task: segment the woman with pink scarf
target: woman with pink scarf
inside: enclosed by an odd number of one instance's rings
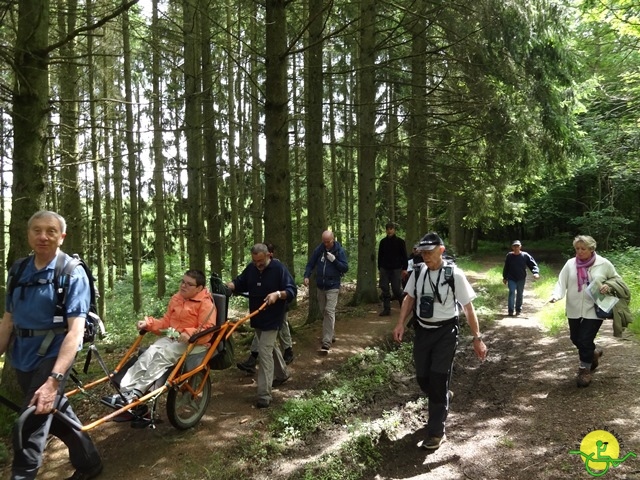
[[[610,293],[609,287],[603,283],[610,278],[619,277],[612,263],[596,253],[596,242],[591,236],[580,235],[575,237],[573,244],[576,253],[575,257],[568,260],[562,269],[552,294],[550,301],[552,303],[566,296],[566,313],[568,320],[571,340],[578,350],[580,362],[576,382],[578,387],[587,387],[591,382],[593,373],[598,366],[603,350],[595,345],[594,341],[603,321],[596,314],[594,300],[588,291],[589,285],[596,284],[599,291],[604,294]]]

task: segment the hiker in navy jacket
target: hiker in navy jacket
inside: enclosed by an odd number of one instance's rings
[[[503,269],[503,283],[508,286],[509,291],[508,300],[508,315],[513,317],[515,308],[515,314],[520,315],[523,302],[523,296],[526,277],[527,273],[526,271],[528,267],[533,274],[534,279],[539,279],[539,268],[532,256],[528,253],[521,250],[522,244],[518,239],[512,242],[512,251],[506,255],[505,263]]]
[[[315,248],[310,257],[305,269],[304,278],[304,284],[308,287],[311,274],[315,268],[317,288],[317,296],[319,307],[323,314],[323,331],[321,352],[328,353],[335,338],[334,332],[335,326],[335,314],[342,275],[348,271],[348,263],[346,254],[340,243],[336,241],[333,232],[326,230],[322,235],[322,243]]]
[[[297,288],[293,278],[286,267],[282,262],[272,259],[270,252],[265,244],[255,244],[251,249],[252,260],[237,277],[225,285],[233,292],[248,292],[249,306],[250,311],[255,312],[265,301],[269,307],[261,311],[251,319],[251,326],[255,331],[258,338],[258,351],[261,365],[258,371],[257,386],[258,398],[256,408],[268,408],[272,400],[272,387],[281,385],[288,380],[290,376],[280,350],[276,342],[279,330],[286,317],[286,304],[294,300],[297,295]]]

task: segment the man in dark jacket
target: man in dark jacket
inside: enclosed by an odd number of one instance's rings
[[[402,282],[407,276],[408,261],[405,241],[396,235],[395,223],[390,222],[386,224],[386,237],[380,240],[379,244],[378,253],[377,264],[379,272],[379,286],[382,292],[383,308],[379,316],[390,316],[391,291],[401,307],[403,297]]]
[[[282,262],[272,260],[269,250],[265,244],[256,244],[251,248],[252,263],[248,264],[240,275],[231,282],[227,283],[227,287],[232,291],[239,292],[248,292],[250,312],[256,311],[265,301],[269,307],[251,318],[251,327],[255,329],[255,333],[258,338],[258,350],[260,361],[257,380],[258,399],[256,404],[257,408],[265,408],[270,405],[272,398],[271,391],[273,386],[280,385],[289,379],[289,374],[281,352],[276,343],[278,332],[285,318],[286,312],[286,303],[290,303],[297,295],[297,289],[290,273]]]
[[[305,269],[304,278],[304,285],[308,286],[312,271],[316,269],[317,296],[319,307],[323,314],[323,329],[321,353],[328,354],[335,336],[335,314],[342,275],[348,271],[348,264],[346,254],[340,243],[336,241],[333,232],[326,230],[322,235],[322,243],[315,248],[310,257]]]
[[[530,254],[521,250],[522,244],[518,239],[512,242],[512,251],[506,255],[505,263],[503,269],[503,284],[508,285],[509,290],[508,301],[508,315],[513,317],[515,308],[515,314],[520,316],[523,300],[523,295],[527,272],[526,269],[529,268],[533,274],[534,279],[539,279],[539,269],[537,264]]]

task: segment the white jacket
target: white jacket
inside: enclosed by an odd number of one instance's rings
[[[552,293],[552,297],[558,300],[566,297],[566,316],[569,318],[580,318],[597,319],[594,306],[594,302],[587,292],[587,285],[583,286],[582,291],[578,291],[576,259],[574,257],[567,261],[561,271],[557,282]],[[590,284],[596,281],[600,286],[608,279],[619,276],[616,271],[612,263],[603,257],[596,254],[596,258],[594,263],[588,270],[588,279]]]

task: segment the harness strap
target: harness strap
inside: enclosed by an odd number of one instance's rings
[[[14,328],[14,332],[16,336],[24,338],[34,337],[41,336],[46,336],[50,331],[55,335],[68,332],[66,327],[56,327],[51,329],[28,329]]]
[[[45,337],[38,350],[37,355],[42,357],[46,354],[56,335],[66,333],[68,328],[64,327],[58,327],[51,329],[26,329],[14,328],[14,332],[17,337],[27,338],[34,337],[43,336]]]

